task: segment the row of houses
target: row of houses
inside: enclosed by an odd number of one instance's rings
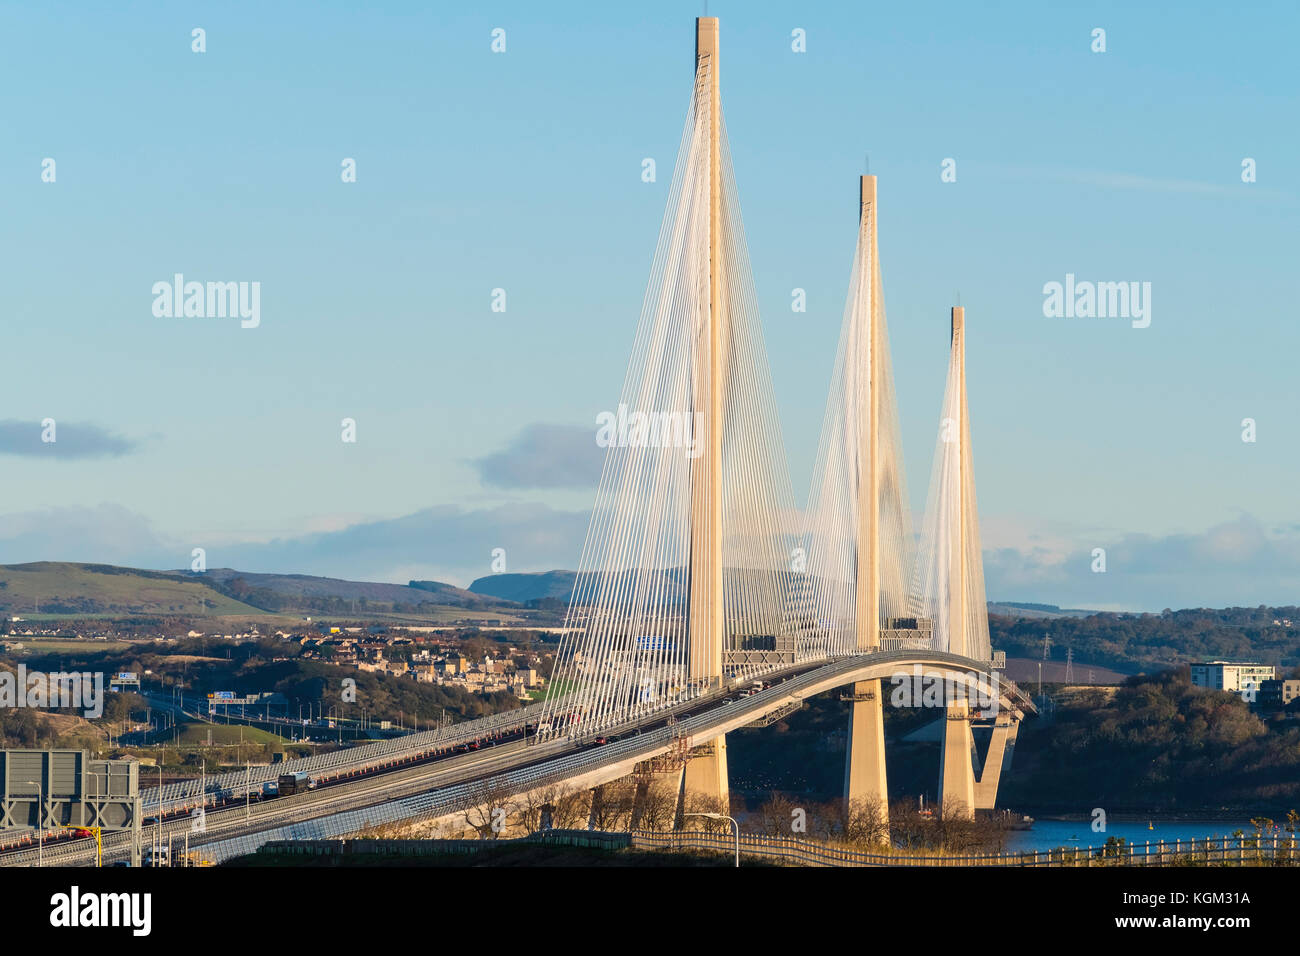
[[[345,635],[305,636],[296,638],[303,648],[302,657],[353,666],[364,672],[409,678],[419,682],[460,687],[472,693],[508,692],[527,700],[532,692],[544,688],[546,682],[539,671],[540,659],[532,653],[527,666],[517,666],[511,649],[507,648],[503,656],[496,658],[486,654],[480,661],[471,661],[456,649],[437,651],[424,647],[409,655],[388,657],[394,647],[413,645],[413,640],[401,638],[383,640],[371,637],[357,638]]]

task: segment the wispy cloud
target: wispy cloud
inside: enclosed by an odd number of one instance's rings
[[[493,571],[494,551],[501,549],[506,571],[533,571],[572,567],[578,562],[589,519],[589,511],[562,511],[541,504],[519,503],[472,510],[446,505],[391,519],[359,523],[340,530],[275,540],[262,544],[244,544],[208,550],[208,566],[230,566],[250,571],[307,573],[402,583],[413,578],[427,578],[463,586]]]
[[[513,489],[580,488],[593,487],[599,479],[604,451],[595,443],[595,428],[536,423],[525,427],[505,449],[474,461],[484,485]]]
[[[984,552],[988,596],[995,600],[1031,600],[1063,606],[1155,610],[1164,608],[1274,605],[1300,603],[1295,581],[1300,580],[1300,530],[1293,526],[1268,527],[1252,516],[1245,514],[1201,531],[1158,535],[1138,533],[1093,536],[1091,542],[1076,534],[1068,544],[1057,538],[1049,544],[1002,547]],[[1105,572],[1098,572],[1094,548],[1105,550]]]
[[[112,564],[155,568],[180,566],[188,562],[188,552],[167,542],[155,531],[147,518],[118,505],[105,503],[92,507],[66,507],[0,515],[0,563],[8,564],[41,561],[65,561]]]
[[[52,427],[53,442],[44,440],[43,435],[51,433],[40,421],[0,420],[0,454],[17,455],[37,458],[82,459],[121,457],[134,451],[139,447],[138,441],[113,434],[103,427],[94,423],[56,422]]]

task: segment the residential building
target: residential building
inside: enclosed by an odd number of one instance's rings
[[[1258,690],[1262,682],[1276,679],[1276,666],[1250,662],[1233,662],[1217,660],[1190,663],[1191,683],[1198,687],[1234,692],[1238,692],[1251,688]]]
[[[1288,705],[1300,695],[1300,680],[1292,679],[1263,680],[1260,684],[1257,700],[1260,706],[1266,708],[1282,708]]]

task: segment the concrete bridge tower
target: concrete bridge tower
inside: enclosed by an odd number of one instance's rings
[[[953,505],[956,514],[949,528],[951,539],[948,543],[948,615],[949,652],[965,656],[971,653],[971,636],[968,632],[967,555],[967,523],[969,459],[969,429],[965,380],[964,309],[958,306],[951,309],[951,367],[955,375],[956,417],[953,427],[958,447],[957,480]],[[942,736],[940,786],[941,812],[946,817],[974,818],[975,790],[971,720],[968,702],[955,702],[947,705]]]
[[[857,516],[855,570],[856,649],[863,652],[880,648],[880,483],[881,469],[880,436],[882,374],[879,365],[882,345],[880,331],[881,303],[877,221],[877,177],[868,175],[860,179],[859,291],[865,294],[858,313],[867,317],[867,334],[858,337],[858,354],[850,358],[865,375],[866,386],[854,399],[865,407],[857,417],[859,432],[856,449],[855,490]],[[845,773],[845,799],[851,804],[858,802],[875,804],[887,819],[887,783],[883,726],[883,706],[881,680],[856,682],[853,687]]]
[[[704,338],[694,374],[697,419],[705,422],[705,452],[694,464],[691,475],[691,552],[689,614],[689,677],[693,683],[717,687],[722,683],[722,652],[725,639],[722,558],[722,484],[724,349],[728,341],[727,318],[723,297],[721,113],[719,85],[719,20],[714,17],[699,17],[696,22],[696,122],[706,124],[708,177],[707,315],[701,323]],[[685,772],[685,789],[727,803],[728,781],[725,738],[720,737],[709,746],[711,752],[691,758]]]

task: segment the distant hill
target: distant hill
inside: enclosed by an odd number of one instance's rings
[[[306,575],[250,573],[228,568],[211,569],[202,573],[175,570],[159,571],[62,561],[0,566],[0,612],[7,616],[38,614],[70,614],[130,616],[260,615],[266,613],[347,613],[351,612],[424,613],[439,608],[485,611],[511,609],[511,602],[437,582],[414,582],[410,585],[352,581]]]
[[[37,613],[70,614],[153,615],[237,614],[259,615],[259,610],[220,591],[196,576],[181,576],[175,572],[159,572],[104,565],[61,562],[38,562],[27,564],[0,566],[0,610],[8,616]]]
[[[227,568],[206,570],[203,576],[224,591],[234,586],[233,581],[243,581],[250,589],[265,590],[284,597],[304,600],[336,598],[345,601],[415,604],[426,603],[457,606],[477,606],[500,603],[457,587],[439,582],[412,582],[408,585],[355,581],[297,574],[270,574],[245,572]]]
[[[405,585],[374,582],[361,582],[307,575],[249,573],[226,568],[208,570],[203,576],[224,594],[268,611],[342,614],[355,612],[420,613],[440,606],[470,610],[507,609],[510,605],[500,599],[471,592],[451,585],[433,581],[415,582]]]
[[[411,580],[405,590],[416,590],[430,596],[441,604],[465,606],[466,605],[515,603],[505,599],[496,598],[490,595],[482,594],[441,582]]]
[[[989,613],[991,645],[1013,657],[1041,659],[1047,638],[1051,660],[1062,661],[1068,649],[1074,650],[1076,680],[1081,660],[1095,668],[1108,668],[1121,672],[1157,670],[1199,659],[1253,660],[1290,669],[1300,665],[1300,607],[1270,607],[1166,610],[1158,614],[1100,612],[1084,615],[1050,617]]]
[[[998,614],[1009,617],[1038,618],[1081,617],[1102,613],[1112,613],[1083,609],[1063,609],[1054,605],[1030,603],[1006,602],[988,602],[988,612],[992,614]]]
[[[571,597],[577,572],[562,570],[553,570],[548,572],[525,573],[501,573],[482,577],[471,583],[468,590],[474,593],[520,603],[548,598],[567,601]]]

